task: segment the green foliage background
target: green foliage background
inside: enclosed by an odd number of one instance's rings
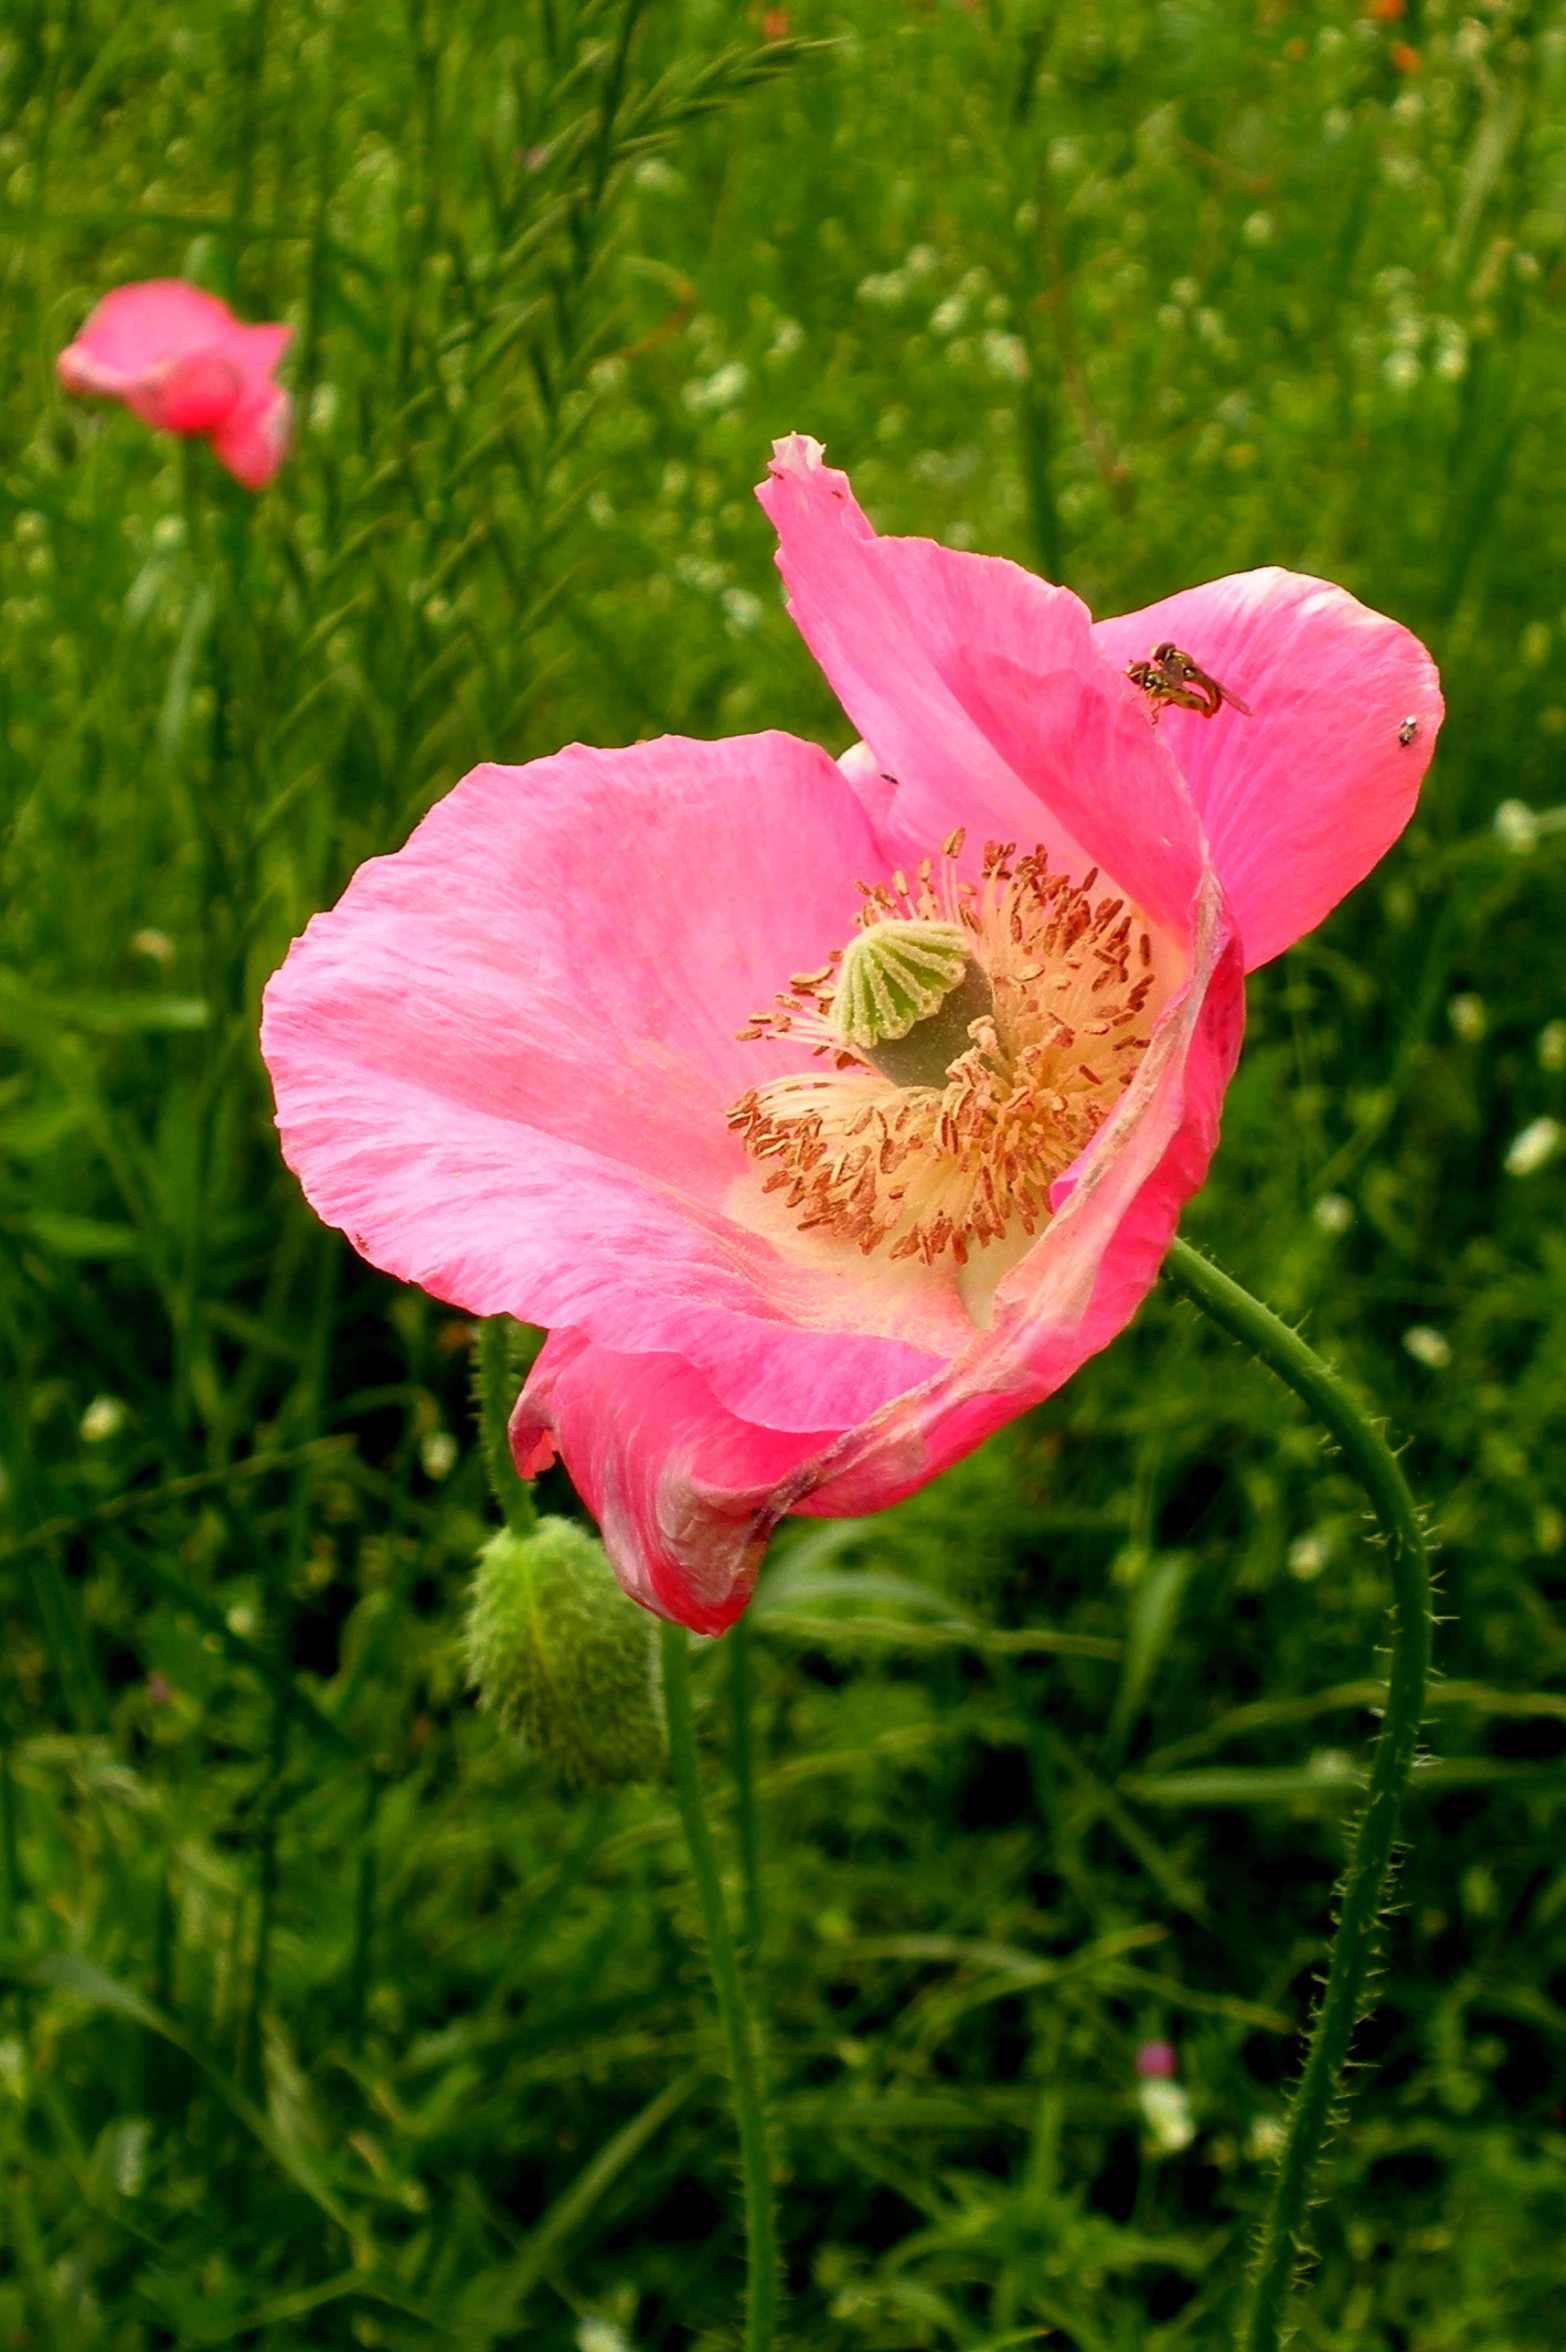
[[[29,2347],[670,2347],[734,2344],[741,2269],[732,2134],[691,1895],[667,1790],[567,1795],[462,1692],[461,1595],[491,1515],[467,1400],[467,1327],[369,1272],[314,1222],[278,1163],[253,1033],[257,990],[295,929],[478,757],[777,724],[842,746],[845,726],[781,609],[753,484],[775,432],[819,435],[881,526],[1018,557],[1111,610],[1268,560],[1329,574],[1425,634],[1445,670],[1449,725],[1409,837],[1329,925],[1259,977],[1217,1170],[1187,1229],[1338,1357],[1395,1421],[1442,1535],[1442,1671],[1382,1981],[1316,2224],[1319,2266],[1297,2340],[1338,2352],[1542,2352],[1558,2343],[1566,2212],[1565,1248],[1549,1118],[1566,1118],[1566,693],[1558,681],[1566,608],[1566,13],[1558,4],[1203,0],[795,0],[789,26],[707,0],[9,1],[0,26],[0,1459],[0,2342]],[[1285,1397],[1184,1310],[1154,1296],[1130,1333],[1040,1413],[883,1520],[785,1533],[746,1633],[698,1661],[718,1820],[767,2020],[793,2344],[824,2352],[1027,2343],[1109,2352],[1226,2342],[1370,1731],[1383,1591],[1357,1497]],[[129,417],[63,402],[52,358],[110,283],[178,271],[294,327],[297,450],[259,501]],[[1132,2056],[1148,2035],[1174,2038],[1197,2136],[1160,2155],[1138,2117]],[[749,1669],[754,1778],[732,1702]]]

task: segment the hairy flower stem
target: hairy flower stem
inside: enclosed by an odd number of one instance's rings
[[[761,1934],[758,1833],[754,1778],[754,1748],[752,1714],[751,1637],[748,1616],[743,1614],[727,1633],[725,1644],[729,1674],[733,1774],[736,1794],[737,1827],[743,1874],[744,1903],[743,1907],[745,1956],[752,1969],[757,1965]]]
[[[1391,1662],[1386,1709],[1373,1755],[1368,1797],[1340,1892],[1339,1918],[1326,1985],[1315,2017],[1306,2062],[1292,2102],[1280,2164],[1258,2251],[1252,2298],[1239,2342],[1242,2352],[1278,2352],[1289,2296],[1307,2249],[1303,2227],[1314,2177],[1362,2005],[1401,1808],[1412,1770],[1429,1671],[1432,1621],[1427,1548],[1413,1496],[1386,1441],[1326,1363],[1274,1314],[1189,1245],[1176,1238],[1164,1263],[1165,1277],[1290,1387],[1323,1424],[1364,1487],[1382,1530],[1393,1589]]]
[[[482,1440],[491,1487],[511,1534],[525,1537],[534,1531],[538,1520],[529,1486],[517,1473],[509,1441],[509,1420],[516,1382],[510,1363],[508,1319],[502,1315],[485,1318],[479,1326],[476,1384]]]
[[[756,2034],[733,1939],[701,1791],[691,1701],[688,1638],[682,1627],[665,1622],[661,1627],[664,1686],[670,1756],[680,1812],[702,1912],[710,1966],[727,2052],[740,2142],[748,2248],[745,2352],[771,2352],[777,2304],[777,2260],[772,2202],[771,2173]]]

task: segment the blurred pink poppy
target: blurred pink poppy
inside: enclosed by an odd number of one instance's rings
[[[246,487],[258,491],[274,476],[287,450],[293,404],[272,375],[291,338],[292,328],[279,324],[244,325],[219,298],[178,279],[123,284],[104,297],[56,362],[60,382],[68,391],[119,399],[150,427],[207,438],[221,463]]]
[[[285,1154],[318,1211],[375,1263],[474,1314],[507,1313],[552,1329],[512,1419],[518,1467],[532,1475],[560,1451],[629,1592],[654,1610],[710,1633],[741,1611],[770,1530],[784,1512],[863,1513],[908,1494],[1055,1389],[1129,1322],[1209,1161],[1243,1026],[1243,973],[1305,932],[1377,861],[1409,817],[1442,713],[1434,665],[1414,637],[1329,584],[1271,569],[1221,580],[1095,628],[1080,600],[1007,562],[876,534],[815,442],[781,441],[763,490],[795,619],[864,740],[840,760],[784,734],[563,751],[522,769],[479,767],[427,816],[402,851],[363,866],[334,910],[315,918],[267,989],[263,1031]]]

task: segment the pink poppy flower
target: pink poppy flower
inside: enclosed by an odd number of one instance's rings
[[[93,310],[76,339],[57,355],[57,375],[67,391],[117,398],[152,428],[207,437],[220,462],[246,487],[258,491],[274,476],[287,450],[293,404],[272,375],[291,338],[292,328],[279,324],[248,325],[238,320],[222,300],[178,279],[134,282],[113,289]]]
[[[428,815],[401,851],[361,867],[336,909],[315,918],[267,989],[263,1031],[285,1154],[318,1211],[375,1263],[476,1315],[505,1312],[552,1329],[512,1418],[517,1464],[531,1476],[560,1451],[629,1592],[655,1611],[711,1633],[739,1614],[771,1528],[785,1512],[864,1513],[908,1494],[1057,1387],[1129,1322],[1209,1161],[1243,1026],[1243,973],[1307,931],[1379,858],[1408,819],[1442,713],[1434,665],[1414,637],[1329,584],[1271,569],[1218,581],[1096,628],[1080,600],[1007,562],[876,534],[815,442],[781,441],[760,498],[776,526],[794,618],[864,740],[841,760],[784,734],[563,751],[521,769],[481,766]]]

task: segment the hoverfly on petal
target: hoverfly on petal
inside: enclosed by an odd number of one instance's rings
[[[1129,663],[1126,674],[1133,684],[1148,695],[1156,710],[1167,705],[1193,710],[1210,720],[1226,703],[1244,716],[1252,716],[1249,706],[1208,673],[1193,658],[1171,642],[1163,642],[1154,648],[1150,658]]]

